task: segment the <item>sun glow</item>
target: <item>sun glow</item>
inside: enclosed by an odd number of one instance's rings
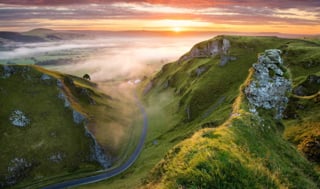
[[[179,27],[174,27],[172,30],[177,33],[181,32],[183,30]]]

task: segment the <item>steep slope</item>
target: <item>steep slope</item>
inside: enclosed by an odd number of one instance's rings
[[[104,116],[104,120],[112,115],[108,113],[110,111],[112,100],[109,96],[103,94],[97,90],[95,84],[83,79],[50,71],[34,66],[12,66],[2,65],[0,69],[0,131],[1,135],[0,142],[1,153],[0,162],[0,188],[8,186],[21,187],[33,183],[45,181],[53,182],[63,179],[62,176],[76,176],[82,173],[95,171],[110,166],[112,162],[112,157],[103,150],[98,139],[97,141],[90,128],[94,120],[96,122],[103,121],[100,117]],[[118,110],[113,109],[114,113]]]
[[[258,187],[268,186],[268,188],[315,188],[319,187],[319,175],[313,171],[313,166],[286,141],[282,137],[283,129],[286,138],[298,145],[300,150],[306,152],[308,159],[317,159],[318,152],[317,141],[320,135],[318,126],[319,120],[319,88],[318,79],[320,68],[320,45],[312,40],[284,39],[273,37],[251,37],[219,36],[213,39],[197,44],[185,55],[176,62],[164,66],[154,79],[146,85],[144,92],[147,96],[148,103],[157,104],[149,99],[155,99],[165,93],[172,93],[171,106],[164,106],[164,108],[175,106],[176,121],[171,125],[171,129],[163,132],[167,139],[174,133],[177,139],[190,138],[176,145],[153,170],[147,182],[150,182],[148,187],[171,188],[183,187],[190,188],[194,187],[207,188],[229,188],[231,183],[235,188]],[[271,48],[281,49],[284,65],[288,67],[281,68],[284,76],[292,79],[293,94],[302,84],[303,88],[299,91],[308,91],[306,96],[290,95],[289,105],[286,110],[280,109],[285,119],[291,119],[283,122],[277,121],[269,111],[263,111],[258,119],[254,114],[255,110],[247,106],[248,102],[243,96],[242,91],[238,92],[239,88],[246,81],[248,70],[256,60],[257,54]],[[218,127],[214,129],[202,129],[189,138],[191,133],[205,127]],[[239,114],[233,110],[240,105],[243,113]],[[279,75],[276,71],[271,69],[268,73],[272,76]],[[304,104],[304,108],[293,109],[300,104]],[[257,82],[257,86],[264,85]],[[311,134],[308,129],[313,129]],[[267,86],[264,90],[268,91]]]
[[[320,76],[320,44],[315,39],[290,39],[270,37],[218,36],[197,44],[177,61],[167,64],[154,77],[144,81],[144,86],[141,86],[141,94],[144,98],[147,110],[149,123],[147,140],[143,151],[139,158],[132,168],[118,177],[96,184],[85,186],[79,188],[150,188],[317,188],[319,184],[319,175],[314,170],[314,165],[307,161],[299,144],[305,139],[313,139],[320,134],[318,124],[320,120],[319,115],[319,89],[313,78],[310,84],[307,76],[311,75]],[[254,72],[252,66],[257,60],[258,53],[264,53],[266,49],[280,49],[283,62],[280,69],[283,73],[282,77],[290,79],[292,92],[284,92],[289,100],[287,108],[283,110],[284,105],[278,108],[282,114],[284,120],[275,119],[275,109],[265,110],[260,107],[253,108],[248,106],[248,101],[244,94],[245,86],[249,85]],[[312,96],[301,96],[293,95],[299,85],[303,86],[302,91]],[[266,76],[275,76],[282,74],[271,66]],[[318,148],[314,140],[306,140],[312,142],[309,149]],[[273,94],[277,94],[276,88],[272,88]],[[260,85],[269,90],[268,85]],[[272,100],[277,103],[277,98]],[[255,115],[255,110],[260,113]]]

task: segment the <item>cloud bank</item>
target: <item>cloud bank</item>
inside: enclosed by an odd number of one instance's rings
[[[191,20],[195,22],[204,22],[212,24],[253,25],[293,25],[298,27],[309,26],[319,26],[320,14],[320,0],[288,0],[284,1],[272,0],[265,1],[265,0],[199,0],[195,1],[175,0],[170,1],[158,0],[113,0],[109,1],[95,0],[68,0],[64,1],[60,0],[2,0],[0,3],[0,28],[6,29],[17,29],[37,27],[68,28],[104,28],[108,30],[119,29],[125,30],[125,26],[130,24],[131,19],[136,27],[132,29],[155,29],[147,26],[150,22],[146,21],[171,19],[180,20]],[[116,27],[121,24],[124,25],[118,28]],[[144,26],[139,28],[139,23]],[[68,20],[74,20],[70,23]]]

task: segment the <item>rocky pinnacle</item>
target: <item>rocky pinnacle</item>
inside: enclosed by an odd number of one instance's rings
[[[282,119],[282,114],[288,102],[288,99],[286,95],[291,89],[291,83],[289,79],[284,76],[285,70],[281,56],[281,51],[277,49],[268,49],[263,54],[259,54],[258,63],[254,64],[253,63],[254,73],[253,77],[250,83],[245,89],[245,94],[250,104],[250,108],[249,111],[253,113],[258,113],[256,108],[260,107],[266,109],[275,109],[275,119]]]

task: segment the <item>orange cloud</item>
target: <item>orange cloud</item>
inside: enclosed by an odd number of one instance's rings
[[[286,32],[291,32],[320,33],[319,27],[320,13],[320,0],[289,0],[285,1],[271,0],[193,0],[126,0],[108,0],[108,2],[101,0],[2,0],[0,4],[0,30],[20,30],[29,29],[36,27],[45,27],[63,29],[82,29],[86,30],[90,29],[109,30],[170,30],[175,27],[179,27],[182,31],[191,30],[202,31],[206,30],[213,31],[265,31]]]

